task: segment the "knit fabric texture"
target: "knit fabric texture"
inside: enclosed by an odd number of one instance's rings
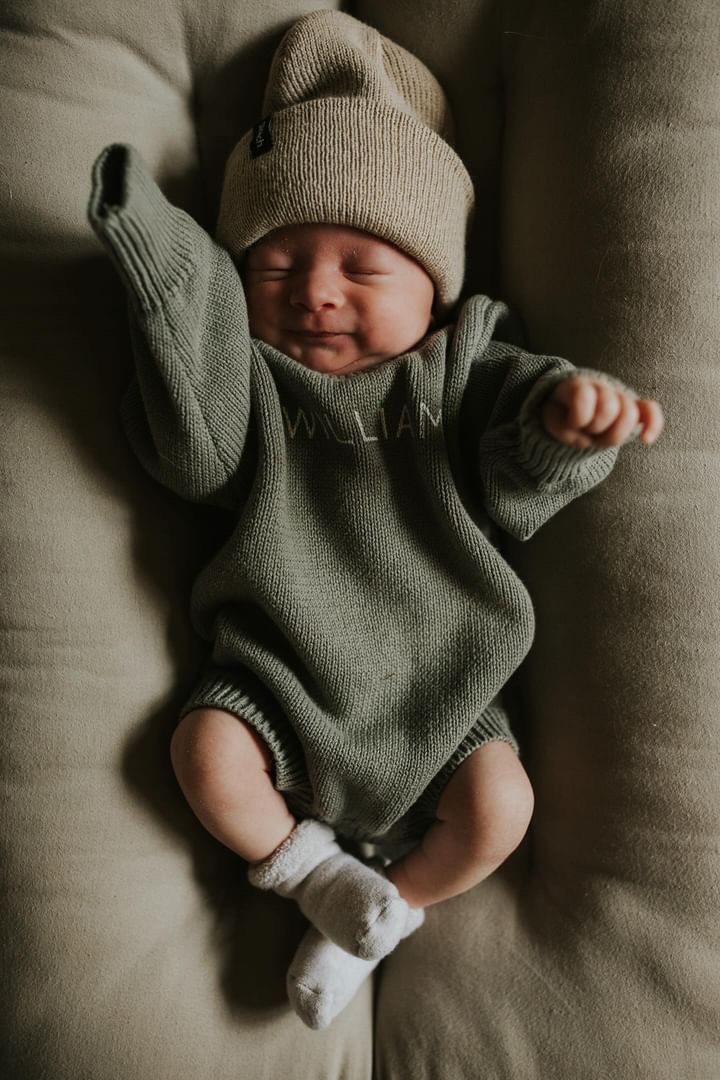
[[[488,517],[513,536],[525,540],[553,515],[609,475],[618,450],[571,450],[543,432],[537,409],[552,386],[579,370],[562,358],[534,355],[503,339],[512,322],[506,305],[477,295],[463,305],[457,324],[436,331],[410,353],[349,376],[316,373],[249,335],[243,286],[230,256],[188,216],[166,202],[135,150],[117,145],[104,150],[95,167],[89,219],[111,254],[131,297],[137,375],[122,406],[126,429],[140,461],[153,477],[187,499],[216,503],[232,513],[235,531],[194,583],[191,612],[196,630],[212,644],[212,660],[183,712],[204,704],[227,709],[254,725],[273,751],[278,789],[305,798],[309,814],[359,839],[384,836],[467,745],[478,745],[478,721],[531,647],[534,625],[531,599],[519,578],[484,534]]]
[[[339,11],[317,11],[298,20],[283,38],[273,61],[266,90],[263,122],[241,139],[227,162],[216,237],[235,257],[274,228],[301,223],[332,223],[362,229],[402,248],[425,268],[435,283],[439,310],[447,309],[457,300],[463,282],[467,231],[474,202],[472,182],[460,158],[452,148],[452,120],[445,94],[436,79],[420,60],[367,25]]]

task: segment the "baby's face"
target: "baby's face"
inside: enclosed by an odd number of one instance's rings
[[[344,374],[369,368],[410,350],[425,336],[431,323],[434,294],[433,280],[415,260],[381,239],[357,229],[332,225],[301,224],[277,229],[257,242],[246,254],[242,270],[252,336],[261,339],[307,367],[320,372]]]

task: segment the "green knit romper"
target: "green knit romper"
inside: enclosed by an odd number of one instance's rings
[[[441,789],[462,760],[489,740],[515,744],[499,694],[532,645],[534,623],[531,597],[492,539],[491,527],[525,540],[562,507],[603,480],[614,466],[618,449],[572,450],[548,436],[539,423],[538,406],[555,384],[580,370],[620,386],[618,381],[555,357],[532,355],[511,342],[511,318],[505,305],[477,295],[463,305],[456,324],[432,333],[413,351],[356,374],[337,376],[312,371],[249,335],[242,283],[230,256],[187,215],[166,201],[135,150],[115,146],[104,151],[95,167],[89,219],[111,255],[129,293],[136,375],[122,405],[125,427],[139,460],[153,477],[186,499],[222,505],[232,516],[233,533],[198,576],[191,597],[192,624],[209,645],[208,662],[180,715],[205,705],[224,709],[253,725],[273,752],[275,784],[295,813],[328,822],[343,836],[374,842],[416,838],[432,820]]]

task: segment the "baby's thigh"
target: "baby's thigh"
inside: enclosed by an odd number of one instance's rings
[[[446,822],[464,843],[485,845],[491,837],[496,839],[500,847],[518,843],[527,830],[533,810],[534,800],[532,787],[513,747],[508,742],[494,741],[485,744],[469,755],[458,767],[449,780],[438,802],[437,816],[440,821]]]

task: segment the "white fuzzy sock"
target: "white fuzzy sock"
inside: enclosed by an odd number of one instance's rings
[[[306,819],[298,824],[290,835],[271,856],[249,868],[248,879],[256,887],[295,899],[303,913],[325,937],[347,952],[366,961],[377,961],[394,949],[406,929],[410,908],[400,896],[396,887],[383,873],[371,868],[341,849],[331,828],[313,819]]]
[[[315,927],[311,926],[302,940],[288,971],[286,983],[288,996],[292,1008],[306,1026],[315,1030],[324,1029],[349,1004],[364,981],[379,964],[379,960],[367,961],[351,955],[323,936]],[[424,922],[424,910],[408,908],[408,918],[401,938],[407,937]]]

